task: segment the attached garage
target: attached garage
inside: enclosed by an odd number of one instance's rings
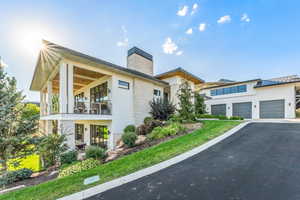
[[[231,115],[236,116],[242,117],[246,119],[251,119],[252,117],[252,102],[244,102],[242,103],[235,103],[231,104],[233,105],[233,114]]]
[[[259,104],[259,110],[260,118],[264,119],[269,118],[285,118],[285,101],[283,100],[273,100],[269,101],[260,101]]]
[[[226,116],[226,104],[218,104],[216,105],[211,105],[211,114],[214,115],[219,115]]]

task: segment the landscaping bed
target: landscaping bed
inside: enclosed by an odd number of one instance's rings
[[[119,157],[140,151],[147,148],[157,145],[163,142],[165,142],[177,137],[185,135],[191,133],[196,130],[201,128],[202,127],[202,123],[198,122],[199,123],[195,123],[183,124],[183,125],[186,129],[186,130],[175,135],[168,136],[164,138],[153,140],[148,141],[143,143],[143,144],[132,147],[133,148],[124,149],[124,151],[120,153]]]
[[[0,196],[0,200],[33,200],[37,199],[50,200],[65,196],[82,190],[114,179],[132,173],[136,171],[150,166],[171,158],[177,155],[187,151],[208,141],[220,135],[239,124],[241,122],[235,121],[223,121],[220,120],[216,121],[203,121],[203,127],[188,134],[179,135],[166,137],[160,140],[154,141],[152,146],[134,153],[132,151],[129,155],[125,155],[118,159],[101,165],[95,168],[87,170],[77,174],[57,179],[44,183],[5,194]],[[84,185],[83,180],[88,177],[98,175],[100,176],[100,181],[90,185]]]

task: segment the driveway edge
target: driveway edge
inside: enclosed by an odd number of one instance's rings
[[[154,173],[166,168],[170,166],[178,163],[199,153],[229,137],[247,125],[252,122],[244,122],[235,127],[231,129],[225,133],[189,151],[162,162],[147,168],[138,171],[133,173],[113,180],[96,186],[90,188],[64,197],[57,199],[60,200],[81,200],[90,197],[108,190],[114,188],[143,177]]]

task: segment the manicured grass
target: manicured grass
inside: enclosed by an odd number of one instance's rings
[[[241,123],[236,121],[204,121],[204,125],[202,129],[194,131],[193,133],[182,136],[138,152],[121,158],[93,169],[71,176],[58,179],[34,186],[26,188],[13,192],[5,194],[0,196],[0,200],[35,200],[39,199],[44,200],[51,200],[80,191],[89,187],[103,183],[122,176],[127,175],[136,171],[153,165],[187,151],[208,141],[220,135],[226,131]],[[95,175],[100,175],[100,181],[88,186],[83,185],[83,180],[86,178]]]

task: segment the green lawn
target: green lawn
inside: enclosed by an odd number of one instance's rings
[[[208,141],[220,135],[226,131],[241,123],[236,121],[204,121],[204,127],[191,133],[171,140],[141,151],[121,158],[93,169],[71,176],[58,179],[34,186],[26,188],[13,192],[5,194],[0,196],[0,200],[34,200],[38,199],[45,200],[52,200],[94,186],[134,172],[141,169],[148,167],[187,151]],[[97,174],[100,175],[101,180],[98,182],[88,186],[83,185],[83,180],[86,178]]]

